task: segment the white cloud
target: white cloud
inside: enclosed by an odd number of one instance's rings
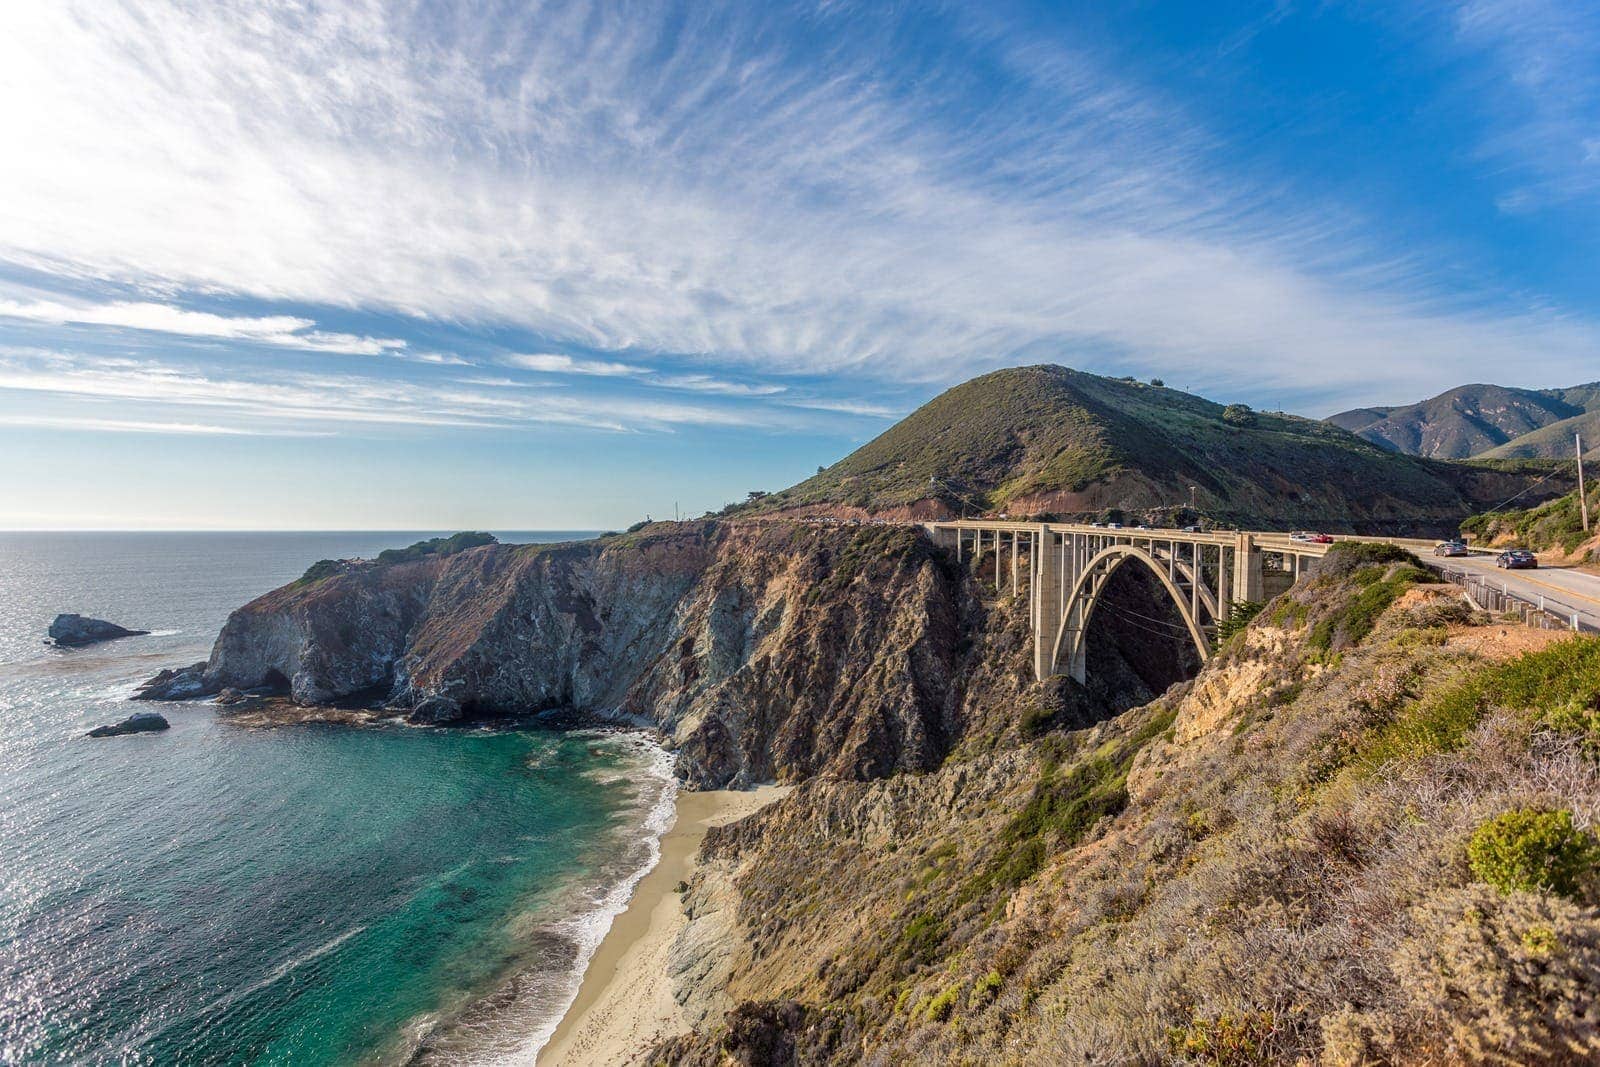
[[[538,353],[534,354],[514,354],[503,357],[501,362],[507,365],[544,373],[561,373],[610,377],[636,375],[648,373],[646,368],[619,362],[579,359],[563,354]]]
[[[1515,187],[1501,198],[1501,206],[1510,211],[1528,210],[1549,201],[1600,195],[1600,22],[1591,3],[1566,0],[1473,0],[1446,5],[1442,12],[1455,26],[1457,42],[1476,53],[1489,55],[1493,78],[1479,89],[1495,130],[1482,145],[1484,153],[1512,174]]]
[[[251,342],[321,352],[366,355],[392,354],[406,346],[403,340],[378,338],[319,330],[313,320],[290,316],[240,317],[193,311],[159,303],[122,301],[109,303],[72,305],[43,300],[27,302],[0,299],[0,318],[11,318],[52,325],[89,325],[157,332],[187,337]]]
[[[190,436],[329,436],[329,434],[310,431],[258,429],[244,427],[194,423],[161,422],[108,418],[69,416],[37,416],[12,413],[0,413],[0,426],[24,427],[83,432],[108,432]]]
[[[1316,204],[1289,216],[1228,165],[1195,116],[1065,44],[990,21],[986,9],[959,9],[961,45],[1009,80],[996,103],[968,91],[960,69],[884,71],[902,9],[822,8],[806,38],[836,42],[820,54],[791,54],[761,20],[788,16],[765,5],[694,5],[678,10],[561,2],[488,14],[466,2],[413,6],[347,3],[263,9],[249,2],[8,4],[0,15],[0,99],[26,103],[0,109],[0,257],[48,273],[519,327],[591,351],[681,353],[746,374],[851,374],[914,383],[965,377],[1028,352],[1073,362],[1129,357],[1169,377],[1216,389],[1291,390],[1314,378],[1331,393],[1419,395],[1440,385],[1495,375],[1515,359],[1542,385],[1591,376],[1600,330],[1591,319],[1507,297],[1443,301],[1405,249],[1391,259]],[[534,353],[524,369],[621,377],[634,365]]]
[[[796,428],[800,423],[769,411],[734,409],[615,396],[593,397],[562,391],[475,388],[473,383],[440,385],[343,374],[273,373],[268,378],[203,370],[178,364],[17,348],[0,350],[0,392],[41,395],[76,403],[116,401],[118,421],[212,426],[214,431],[247,434],[326,431],[365,432],[415,427],[447,427],[510,430],[562,426],[617,432],[666,431],[681,426],[730,426]],[[67,417],[106,422],[102,416],[76,408]],[[223,412],[238,421],[225,425],[213,421]],[[194,422],[194,413],[213,412],[207,422]],[[148,413],[149,419],[126,419],[129,411]]]

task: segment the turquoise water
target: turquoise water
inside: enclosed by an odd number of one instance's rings
[[[159,734],[89,741],[83,731],[143,707],[124,701],[129,687],[158,666],[199,660],[229,608],[295,575],[316,557],[367,554],[415,535],[62,535],[0,534],[0,1053],[0,1062],[250,1063],[459,1062],[528,1059],[575,988],[577,968],[651,854],[670,790],[658,754],[634,736],[544,732],[304,726],[257,729],[233,727],[208,704],[158,705],[173,727]],[[71,652],[42,647],[39,636],[56,610],[76,610],[158,633]]]

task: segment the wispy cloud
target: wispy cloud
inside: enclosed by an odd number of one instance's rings
[[[185,337],[218,339],[289,347],[308,351],[364,355],[392,354],[406,347],[404,340],[363,336],[317,329],[316,321],[290,316],[242,317],[195,311],[159,303],[118,301],[109,303],[72,305],[51,301],[22,302],[0,299],[0,317],[54,325],[88,325],[156,332]]]
[[[330,433],[301,430],[278,430],[196,423],[148,421],[80,416],[39,416],[0,412],[0,426],[36,428],[82,432],[130,433],[185,436],[246,436],[301,437],[330,436]]]
[[[539,372],[572,374],[609,377],[636,375],[649,372],[646,368],[619,362],[581,359],[562,354],[536,353],[532,354],[513,354],[503,357],[501,361],[506,365]]]
[[[0,17],[0,97],[28,103],[0,110],[0,258],[46,274],[509,327],[614,359],[528,354],[524,370],[626,378],[641,351],[766,379],[835,374],[900,383],[944,382],[1029,355],[1094,365],[1130,361],[1218,390],[1292,391],[1314,375],[1330,394],[1419,393],[1446,380],[1485,377],[1532,350],[1547,381],[1582,378],[1600,344],[1594,320],[1528,298],[1434,285],[1412,249],[1385,250],[1382,235],[1347,231],[1322,204],[1287,210],[1231,164],[1193,110],[1127,78],[1067,36],[1034,34],[984,7],[549,4],[539,8],[338,3],[266,9],[238,0],[11,4]],[[357,343],[301,327],[279,334],[344,352]],[[932,45],[920,54],[895,51],[911,28]]]
[[[681,426],[793,427],[795,422],[761,409],[718,407],[623,397],[598,398],[567,391],[509,390],[471,382],[440,385],[343,374],[274,373],[265,378],[212,371],[161,361],[102,357],[35,349],[0,349],[0,392],[33,393],[76,401],[120,401],[117,418],[130,430],[140,425],[193,426],[192,432],[261,434],[369,431],[382,428],[445,427],[512,430],[559,426],[618,432],[665,431]],[[226,424],[164,417],[181,412],[226,412],[238,421]],[[159,412],[163,418],[127,419],[124,413],[141,409]],[[66,418],[82,418],[110,429],[105,418],[76,411]]]
[[[1545,203],[1600,194],[1600,23],[1593,5],[1583,0],[1473,0],[1444,7],[1443,14],[1453,22],[1459,43],[1475,53],[1488,56],[1493,77],[1480,89],[1494,128],[1481,150],[1515,176],[1516,186],[1500,199],[1506,210],[1529,210]]]

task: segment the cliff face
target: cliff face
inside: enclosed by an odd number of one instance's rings
[[[208,688],[280,685],[299,703],[316,704],[374,696],[419,721],[439,723],[564,707],[660,725],[679,748],[682,775],[697,787],[816,775],[862,778],[936,767],[963,727],[960,719],[975,643],[992,623],[967,577],[913,529],[834,529],[795,525],[661,525],[635,535],[561,546],[485,546],[451,556],[386,566],[370,565],[277,590],[233,613],[205,670]],[[1019,675],[1026,662],[1021,650],[999,675]]]

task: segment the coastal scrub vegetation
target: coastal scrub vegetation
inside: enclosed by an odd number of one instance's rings
[[[1569,556],[1596,534],[1584,530],[1577,492],[1576,490],[1532,508],[1476,515],[1462,523],[1462,531],[1481,543],[1492,544],[1511,542],[1534,551],[1560,550]],[[1591,521],[1600,521],[1600,483],[1588,489],[1587,498]]]
[[[1340,544],[1313,576],[1265,607],[1194,680],[1108,720],[1066,728],[1050,712],[1058,697],[973,677],[966,704],[1008,701],[1017,726],[984,744],[968,738],[938,771],[874,782],[808,784],[746,825],[713,830],[707,845],[737,889],[741,950],[728,987],[738,1006],[726,1023],[659,1045],[653,1058],[669,1064],[719,1064],[737,1048],[791,1048],[794,1063],[1329,1063],[1592,1062],[1600,1058],[1600,915],[1595,906],[1600,639],[1520,629],[1508,638],[1397,549]]]
[[[494,535],[483,532],[460,532],[446,537],[432,538],[416,542],[404,549],[386,549],[378,554],[376,561],[380,566],[416,560],[431,556],[447,557],[468,549],[498,543]]]

